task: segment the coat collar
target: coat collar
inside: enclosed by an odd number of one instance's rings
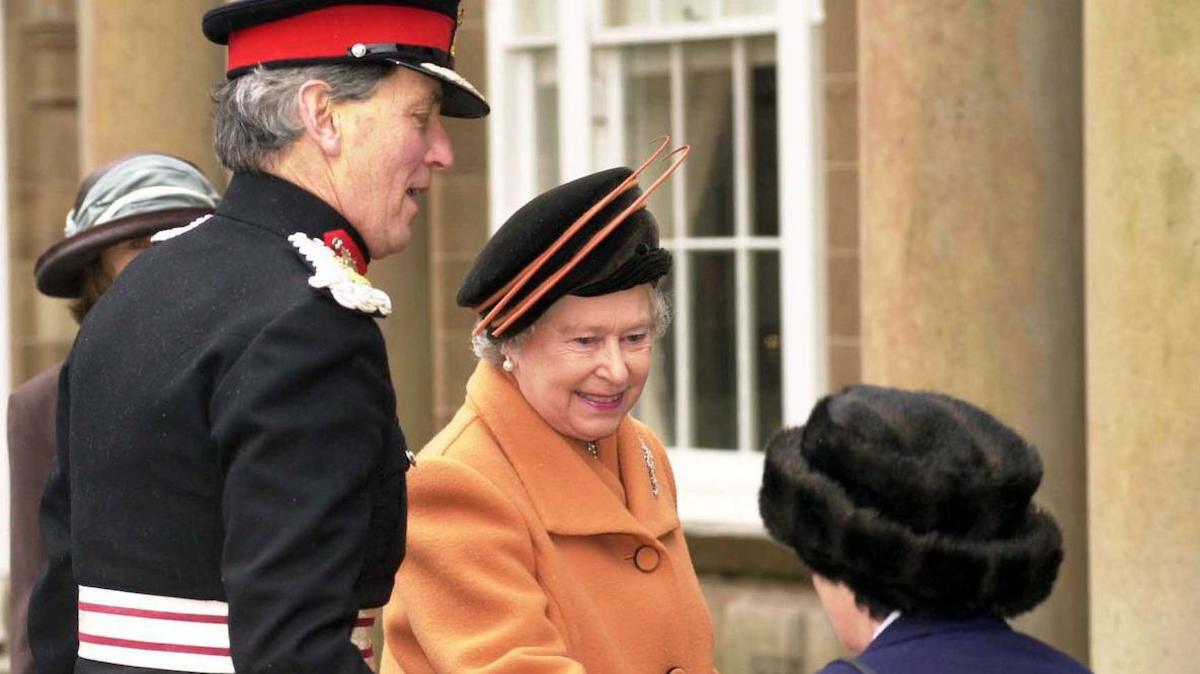
[[[614,436],[600,439],[601,451],[618,450],[627,505],[622,504],[587,462],[592,460],[546,423],[526,401],[513,380],[493,364],[481,360],[467,385],[467,400],[490,430],[524,486],[544,526],[552,533],[567,535],[589,535],[609,533],[622,533],[655,539],[679,527],[673,492],[667,484],[665,457],[655,438],[626,415]],[[641,439],[654,455],[659,491],[657,497],[652,494],[649,473],[641,445]]]
[[[1011,629],[1003,619],[990,616],[980,616],[956,620],[916,618],[902,615],[876,637],[865,650],[864,654],[885,648],[901,642],[923,637],[938,633],[985,630],[992,631],[1007,631]]]
[[[224,196],[216,210],[217,215],[266,229],[285,238],[297,232],[322,240],[331,246],[328,235],[334,236],[343,233],[352,240],[346,244],[358,248],[352,253],[360,253],[363,268],[371,260],[365,242],[357,231],[342,215],[326,202],[310,192],[286,180],[272,175],[259,173],[236,173],[231,180]]]

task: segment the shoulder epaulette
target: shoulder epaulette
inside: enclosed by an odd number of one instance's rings
[[[297,232],[287,238],[315,272],[307,281],[312,288],[327,291],[341,306],[367,314],[385,316],[392,312],[391,298],[383,291],[371,285],[367,278],[356,271],[350,262],[337,254],[321,240]]]

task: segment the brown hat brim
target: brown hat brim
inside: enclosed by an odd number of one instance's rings
[[[211,208],[193,207],[183,207],[142,213],[111,221],[88,229],[53,245],[38,258],[34,271],[37,287],[40,292],[53,297],[72,298],[79,296],[83,268],[110,246],[128,240],[150,235],[161,230],[184,225],[197,218],[214,212]]]

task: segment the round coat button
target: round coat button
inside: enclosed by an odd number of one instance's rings
[[[642,545],[637,548],[635,552],[634,559],[635,566],[641,571],[647,573],[655,571],[660,564],[661,559],[658,550],[652,546],[648,545]]]

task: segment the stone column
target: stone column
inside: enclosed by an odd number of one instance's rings
[[[1054,514],[1065,532],[1066,558],[1051,598],[1018,625],[1085,661],[1088,648],[1087,575],[1087,530],[1085,518],[1081,95],[1082,12],[1079,2],[930,0],[921,2],[860,0],[860,118],[863,381],[943,391],[978,403],[1021,432],[1040,449],[1046,475],[1036,499]]]
[[[12,385],[18,385],[63,359],[74,338],[76,328],[64,301],[43,296],[35,288],[33,270],[38,256],[63,237],[64,217],[74,198],[77,185],[77,113],[75,4],[69,0],[20,0],[3,3],[6,55],[8,196],[9,292],[9,328],[11,339]]]
[[[210,89],[223,78],[225,58],[224,49],[205,40],[200,30],[201,14],[216,4],[211,0],[179,0],[147,2],[143,0],[78,0],[81,174],[131,151],[157,150],[179,155],[196,163],[218,186],[226,181],[212,149]]]
[[[1085,32],[1086,196],[1089,494],[1089,539],[1091,543],[1092,662],[1097,672],[1192,672],[1200,658],[1200,642],[1193,633],[1200,618],[1200,427],[1200,199],[1197,182],[1200,160],[1200,6],[1194,3],[1131,3],[1118,0],[1101,0],[1087,5]]]

